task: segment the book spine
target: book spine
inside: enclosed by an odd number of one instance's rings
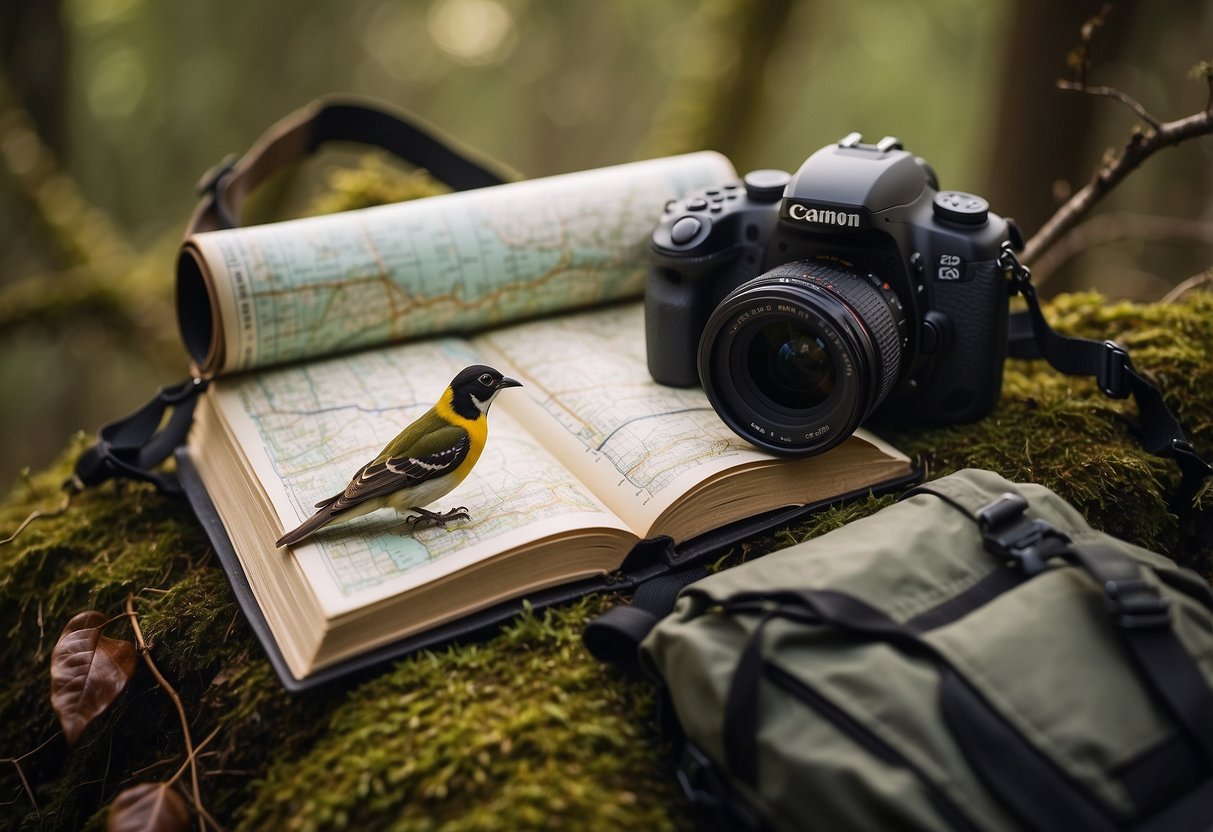
[[[643,288],[649,238],[666,202],[696,189],[736,179],[734,168],[720,153],[700,152],[341,213],[244,228],[195,234],[185,241],[179,255],[177,279],[178,317],[185,345],[199,374],[208,375],[283,363],[422,336],[465,333],[498,324],[640,296]]]

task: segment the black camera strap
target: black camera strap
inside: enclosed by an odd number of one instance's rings
[[[1213,475],[1213,466],[1199,456],[1186,436],[1176,415],[1166,403],[1158,386],[1135,369],[1126,350],[1111,340],[1102,341],[1062,335],[1052,329],[1043,315],[1028,268],[1020,263],[1009,243],[1005,243],[996,263],[1010,276],[1012,292],[1022,295],[1028,307],[1027,312],[1012,314],[1008,350],[1008,357],[1023,359],[1045,359],[1052,368],[1068,375],[1094,377],[1101,391],[1110,398],[1127,398],[1131,393],[1137,405],[1140,421],[1135,430],[1142,448],[1153,454],[1174,459],[1180,469],[1182,477],[1175,505],[1182,512],[1207,477]]]
[[[412,115],[380,104],[349,97],[326,97],[313,102],[273,124],[242,157],[230,156],[202,176],[197,187],[200,199],[184,234],[239,227],[244,199],[267,179],[332,142],[349,142],[382,148],[409,164],[427,170],[435,179],[458,191],[496,185],[515,179],[516,175],[469,150]],[[198,396],[208,387],[205,379],[192,378],[160,389],[153,399],[131,414],[101,426],[95,444],[79,457],[71,477],[63,485],[71,493],[116,478],[150,482],[163,493],[180,494],[180,485],[173,473],[154,470],[186,440]]]

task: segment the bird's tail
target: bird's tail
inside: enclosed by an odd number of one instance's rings
[[[277,542],[278,547],[292,546],[308,538],[337,517],[326,507],[319,511],[309,519],[293,530],[283,535]]]

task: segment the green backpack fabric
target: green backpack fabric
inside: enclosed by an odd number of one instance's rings
[[[1213,596],[1206,581],[1162,556],[1093,530],[1073,507],[1041,485],[1012,483],[988,471],[968,470],[919,486],[898,504],[825,535],[698,581],[683,589],[673,612],[654,626],[640,646],[641,664],[661,678],[688,742],[690,765],[681,775],[689,792],[725,810],[725,825],[828,830],[1166,830],[1207,829],[1213,822]]]

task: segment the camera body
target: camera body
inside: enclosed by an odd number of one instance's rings
[[[1004,241],[1023,246],[1014,223],[990,212],[985,199],[956,191],[939,191],[936,176],[924,160],[909,153],[891,136],[869,145],[855,133],[812,154],[794,175],[772,170],[751,171],[741,183],[726,183],[669,203],[651,239],[652,258],[646,285],[646,340],[649,370],[655,381],[672,386],[703,385],[714,407],[732,429],[758,446],[791,453],[816,453],[838,444],[874,412],[921,422],[951,423],[975,420],[987,414],[998,401],[1007,341],[1008,287],[996,261]]]

